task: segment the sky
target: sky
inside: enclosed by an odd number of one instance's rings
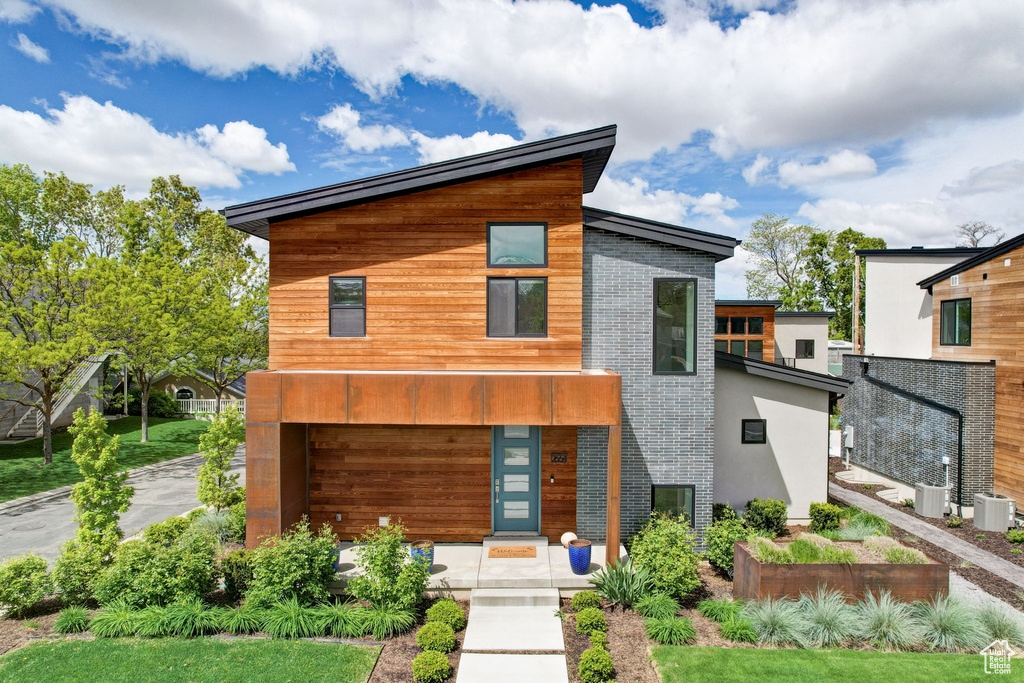
[[[544,0],[0,0],[0,164],[28,163],[36,172],[60,171],[100,189],[120,184],[133,196],[142,196],[154,176],[178,174],[215,208],[617,123],[617,146],[602,179],[585,204],[741,238],[766,211],[830,231],[852,227],[896,247],[953,245],[956,224],[984,220],[1012,236],[1024,232],[1024,0],[650,0],[626,3]],[[718,298],[743,298],[746,255],[742,250],[718,266]]]

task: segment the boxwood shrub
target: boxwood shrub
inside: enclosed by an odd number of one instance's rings
[[[576,614],[576,630],[581,634],[587,636],[597,631],[606,632],[609,627],[603,613],[599,608],[593,607],[587,607]]]
[[[816,532],[824,530],[829,530],[838,529],[840,525],[840,516],[841,512],[840,508],[836,505],[828,503],[810,503],[810,514],[811,522],[809,527],[812,532]]]
[[[5,560],[0,566],[0,607],[13,616],[19,615],[54,591],[54,584],[45,559],[33,552]]]
[[[418,683],[442,683],[451,676],[451,666],[445,654],[435,651],[425,651],[415,657],[412,664],[413,679]]]
[[[434,621],[426,624],[420,628],[416,635],[416,643],[424,650],[433,650],[439,652],[446,653],[454,651],[457,647],[455,636],[452,627],[446,623]]]
[[[785,528],[787,520],[787,506],[782,500],[755,498],[747,503],[746,523],[753,529],[777,535],[781,533]]]
[[[439,622],[448,624],[456,633],[466,627],[467,620],[463,608],[451,598],[443,598],[436,601],[426,612],[426,622]]]
[[[612,679],[614,670],[612,658],[609,652],[601,647],[591,647],[582,653],[579,665],[579,675],[582,683],[604,683]]]

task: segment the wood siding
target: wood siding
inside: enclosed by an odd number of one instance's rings
[[[1020,505],[1024,500],[1024,341],[1024,247],[1020,247],[959,274],[960,285],[953,287],[947,279],[933,286],[932,346],[934,359],[969,361],[996,361],[995,388],[994,492],[1014,497]],[[941,301],[970,298],[972,302],[972,337],[970,346],[944,346],[940,344]],[[1006,258],[1010,258],[1011,266],[1003,265]]]
[[[775,362],[775,306],[741,306],[715,305],[715,317],[763,317],[763,329],[761,335],[751,335],[715,334],[715,340],[763,340],[763,360],[770,362]]]
[[[582,161],[571,161],[388,199],[273,224],[270,228],[270,368],[334,370],[580,370],[582,362]],[[486,337],[486,280],[488,276],[516,276],[548,277],[548,338],[491,339]],[[486,226],[488,222],[548,222],[548,268],[486,268]],[[328,277],[345,275],[366,277],[366,338],[332,338],[328,336]]]
[[[349,539],[378,524],[378,516],[390,516],[394,522],[399,518],[408,529],[408,537],[451,542],[479,542],[491,532],[491,429],[487,427],[403,427],[375,425],[346,426],[310,425],[310,516],[315,527],[327,522],[342,539]],[[542,428],[541,506],[542,534],[555,538],[576,527],[576,428],[567,427]],[[567,453],[567,464],[550,464],[551,453]],[[342,522],[334,519],[341,512]]]

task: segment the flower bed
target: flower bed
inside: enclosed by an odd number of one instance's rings
[[[748,542],[737,542],[734,546],[734,597],[745,600],[786,596],[797,599],[802,593],[815,591],[819,586],[842,591],[852,603],[869,592],[890,591],[896,599],[906,602],[923,601],[947,594],[949,585],[949,565],[929,557],[926,564],[902,564],[863,562],[844,564],[773,564],[759,561],[750,551]],[[858,541],[838,541],[837,546],[860,546]]]

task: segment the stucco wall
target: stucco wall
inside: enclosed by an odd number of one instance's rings
[[[154,383],[152,391],[164,391],[174,397],[177,390],[186,387],[192,389],[195,394],[193,398],[200,399],[216,399],[216,392],[207,384],[194,377],[177,375],[170,375]],[[245,398],[235,394],[229,387],[224,393],[223,399]]]
[[[748,374],[735,370],[718,368],[715,376],[714,501],[728,503],[740,510],[754,497],[781,499],[787,503],[791,522],[808,520],[810,502],[827,502],[828,440],[828,404],[829,392]],[[766,444],[742,444],[741,425],[744,419],[766,419]]]
[[[814,339],[814,357],[809,359],[796,359],[793,366],[799,368],[825,374],[828,370],[828,318],[823,316],[799,316],[783,315],[777,311],[775,321],[776,362],[781,363],[780,356],[788,360],[795,358],[796,340]]]

